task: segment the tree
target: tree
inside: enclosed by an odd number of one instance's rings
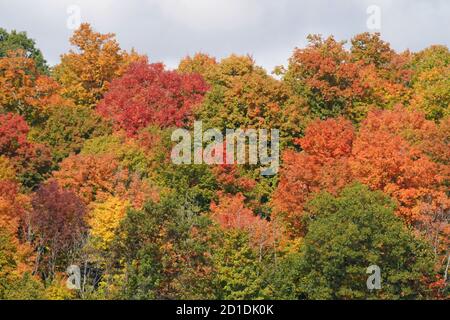
[[[97,156],[91,155],[83,155],[79,154],[70,156],[62,161],[59,170],[53,173],[53,178],[64,188],[70,189],[74,192],[83,200],[86,205],[92,202],[103,202],[111,196],[116,196],[129,199],[134,207],[141,207],[146,200],[150,198],[155,199],[157,195],[155,188],[146,181],[141,180],[139,176],[131,173],[125,168],[121,167],[115,155],[111,154],[105,154]]]
[[[263,266],[258,260],[256,254],[249,245],[248,235],[241,231],[237,230],[229,230],[222,235],[222,243],[214,252],[213,259],[216,271],[214,279],[214,284],[218,289],[218,293],[215,299],[228,300],[248,300],[253,299],[255,300],[264,298],[264,285],[262,279]]]
[[[163,189],[167,189],[188,198],[197,207],[199,212],[208,211],[211,202],[216,196],[215,192],[217,184],[216,180],[209,166],[205,164],[197,165],[178,165],[169,163],[158,167],[156,173],[157,173],[156,180],[157,184]]]
[[[45,119],[48,111],[54,107],[64,105],[68,103],[59,94],[60,87],[56,81],[49,77],[41,74],[37,68],[33,59],[26,57],[22,51],[8,52],[5,57],[0,57],[0,112],[4,113],[8,112],[12,112],[20,114],[31,124],[35,124],[42,123]]]
[[[381,41],[378,36],[371,36],[367,34],[362,34],[353,39],[352,53],[347,51],[344,46],[345,42],[338,42],[332,36],[325,39],[318,35],[312,35],[308,36],[309,45],[305,48],[297,48],[290,59],[288,68],[284,76],[284,80],[296,94],[306,99],[309,106],[309,112],[312,117],[324,119],[329,117],[344,116],[354,122],[360,122],[371,108],[378,108],[387,109],[404,100],[407,89],[404,82],[392,80],[386,73],[386,68],[380,69],[392,53],[386,44]],[[401,71],[403,65],[400,60],[398,67]]]
[[[413,299],[430,297],[431,292],[428,285],[434,278],[432,251],[428,244],[412,235],[394,214],[394,206],[391,200],[379,192],[372,192],[366,187],[358,184],[345,188],[337,198],[324,192],[309,203],[309,213],[312,218],[308,224],[308,232],[305,237],[300,260],[296,266],[298,278],[288,280],[296,283],[297,298],[316,299]],[[372,265],[377,265],[381,270],[381,289],[371,291],[365,286],[368,275],[365,270]]]
[[[217,63],[215,58],[203,53],[197,53],[192,57],[188,56],[181,60],[177,70],[182,73],[191,74],[200,74],[203,78],[209,82],[214,80],[215,73]]]
[[[74,191],[86,204],[95,201],[104,201],[109,195],[113,195],[117,192],[123,191],[127,173],[120,169],[117,161],[112,155],[108,154],[100,157],[93,156],[77,155],[70,156],[62,161],[60,165],[60,169],[52,174],[61,187]]]
[[[403,131],[398,126],[406,126],[401,122],[395,124],[395,120],[399,120],[403,117],[395,117],[395,113],[403,112],[399,109],[394,112],[374,112],[370,114],[363,124],[358,136],[353,145],[351,165],[353,173],[356,179],[368,185],[373,189],[381,190],[393,197],[399,202],[398,213],[410,223],[419,221],[428,215],[432,209],[428,212],[424,210],[424,206],[430,206],[437,209],[441,207],[448,208],[448,201],[443,192],[441,168],[418,148],[413,147],[399,132]],[[386,129],[389,125],[393,128],[397,127],[397,136],[392,130]],[[390,122],[389,117],[394,117]],[[422,116],[422,121],[426,120]]]
[[[410,102],[412,107],[424,111],[428,119],[438,121],[449,114],[450,97],[448,91],[450,75],[450,53],[447,47],[435,45],[414,54],[410,66],[413,71],[412,79],[411,83],[413,94]]]
[[[18,260],[16,245],[11,233],[4,227],[0,225],[0,299],[5,299],[5,291],[7,291],[14,276],[14,272],[17,268]]]
[[[0,272],[0,278],[20,277],[26,272],[32,272],[31,268],[33,256],[32,248],[25,241],[27,240],[26,231],[21,228],[24,222],[27,221],[27,215],[30,205],[30,200],[29,195],[21,194],[17,182],[9,180],[0,180],[0,238],[0,242],[4,241],[2,245],[11,248],[1,254],[5,254],[1,259],[0,265],[5,263],[4,267],[5,273]]]
[[[108,89],[111,81],[122,74],[130,62],[138,59],[138,55],[134,51],[129,54],[121,50],[118,44],[114,38],[114,34],[101,34],[94,31],[89,24],[83,23],[74,33],[69,42],[79,50],[77,51],[71,51],[61,56],[61,63],[54,68],[53,73],[58,82],[62,85],[62,94],[66,97],[73,100],[77,105],[88,107],[94,107]]]
[[[0,156],[0,180],[15,180],[16,178],[16,171],[10,160],[6,157],[4,156]]]
[[[0,154],[10,159],[19,178],[23,185],[30,188],[34,188],[41,181],[46,178],[51,166],[51,159],[49,149],[44,145],[29,141],[27,136],[29,131],[29,126],[21,116],[11,113],[6,114],[0,114]]]
[[[136,140],[128,138],[125,134],[120,133],[116,133],[111,135],[105,135],[91,138],[85,142],[81,151],[81,155],[97,155],[114,154],[122,167],[127,169],[131,172],[139,174],[142,177],[147,177],[151,175],[151,170],[153,163],[151,156],[147,154],[146,150],[142,147],[139,144]]]
[[[203,54],[198,54],[193,57],[188,57],[181,61],[179,67],[180,72],[188,73],[199,72],[206,80],[211,87],[201,105],[196,111],[195,118],[202,121],[204,130],[211,128],[215,128],[225,133],[225,129],[278,129],[280,134],[280,147],[292,146],[294,139],[300,137],[303,130],[304,114],[306,107],[305,101],[294,95],[287,85],[271,76],[249,56],[239,56],[233,54],[223,59],[218,64],[214,59]],[[271,215],[268,204],[271,194],[277,183],[277,177],[261,177],[260,166],[250,165],[236,167],[232,165],[219,165],[211,168],[219,183],[218,187],[222,191],[230,193],[242,192],[246,197],[246,202],[255,213],[265,216]]]
[[[369,113],[367,119],[361,123],[361,129],[355,134],[349,124],[342,120],[331,119],[313,123],[307,128],[305,138],[297,140],[305,150],[300,153],[287,150],[284,155],[284,168],[282,168],[280,182],[273,198],[274,216],[279,215],[288,224],[290,231],[301,232],[300,218],[304,205],[314,193],[325,190],[335,194],[351,181],[359,181],[369,186],[374,190],[380,190],[398,200],[397,213],[404,218],[407,223],[416,225],[434,216],[448,210],[448,198],[444,193],[444,178],[448,172],[448,166],[433,162],[427,154],[439,154],[440,159],[445,153],[446,147],[445,140],[435,135],[435,125],[425,119],[423,114],[410,112],[402,108],[397,108],[393,111],[376,111]],[[428,140],[435,141],[434,147],[435,151],[431,151]],[[436,221],[442,221],[441,217]]]
[[[301,218],[305,203],[313,197],[315,193],[326,190],[333,193],[337,192],[354,179],[348,161],[350,157],[355,133],[351,122],[342,118],[313,121],[307,128],[304,137],[295,141],[304,149],[301,153],[290,150],[286,150],[283,155],[283,166],[280,173],[280,181],[272,199],[273,211],[272,218],[282,220],[292,235],[299,235],[303,233]]]
[[[124,201],[116,197],[110,197],[104,202],[95,204],[91,212],[89,213],[88,224],[90,228],[91,242],[96,249],[106,252],[108,252],[113,241],[117,230],[125,216],[128,205],[127,201]]]
[[[378,68],[387,68],[395,55],[395,52],[390,47],[389,43],[384,42],[380,37],[380,33],[370,33],[366,32],[366,33],[359,34],[352,38],[351,41],[352,46],[350,50],[352,55],[352,58],[356,61],[362,61],[366,64],[374,64]]]
[[[351,46],[350,50],[352,61],[359,61],[366,65],[372,65],[376,67],[377,73],[383,78],[406,86],[409,84],[413,72],[410,67],[412,56],[409,51],[397,54],[390,46],[390,44],[382,40],[379,33],[370,33],[366,32],[357,35],[351,39]],[[407,91],[402,90],[398,93],[407,94]]]
[[[217,128],[221,130],[228,128],[279,129],[282,137],[282,142],[291,143],[291,137],[298,137],[302,129],[302,114],[306,109],[303,101],[296,98],[285,84],[268,75],[262,67],[257,66],[251,57],[232,55],[217,63],[202,55],[197,55],[192,58],[187,58],[180,63],[179,69],[184,72],[193,70],[201,72],[211,87],[201,107],[196,111],[196,118],[203,121],[204,128]],[[199,63],[203,68],[196,67]]]
[[[412,82],[413,84],[423,72],[430,71],[435,68],[441,68],[450,65],[450,51],[446,46],[442,45],[433,45],[421,51],[414,54],[411,62],[410,66],[413,71]]]
[[[7,56],[7,52],[20,50],[24,53],[25,57],[33,59],[39,72],[42,74],[49,74],[49,69],[47,64],[40,49],[37,48],[34,40],[29,38],[25,32],[18,32],[15,30],[8,31],[0,27],[0,58]]]
[[[448,89],[450,85],[450,66],[440,68],[436,67],[429,71],[425,71],[420,74],[414,84],[413,88],[414,94],[411,101],[412,106],[425,112],[428,119],[439,120],[446,116],[450,116],[450,95]]]
[[[129,299],[210,299],[215,297],[215,290],[212,284],[213,271],[212,266],[212,243],[216,243],[215,233],[210,228],[211,223],[206,217],[197,215],[188,199],[173,194],[164,197],[157,203],[148,201],[142,210],[129,210],[125,219],[118,232],[125,235],[124,239],[116,243],[114,253],[117,260],[123,262],[115,265],[121,265],[125,270],[126,277],[124,295]]]
[[[64,271],[74,260],[83,243],[86,236],[87,228],[85,221],[86,207],[82,201],[71,191],[61,189],[55,181],[51,181],[38,189],[32,200],[33,209],[30,216],[29,227],[33,235],[33,244],[36,249],[36,254],[35,271],[38,271],[44,279],[53,277],[57,271]]]
[[[215,221],[225,230],[231,230],[240,231],[248,234],[251,247],[257,252],[259,253],[259,258],[261,261],[263,257],[267,252],[275,247],[275,242],[280,235],[278,230],[276,231],[273,225],[268,221],[256,215],[249,209],[244,206],[244,196],[239,193],[235,195],[221,195],[217,204],[213,202],[211,205],[211,218]]]
[[[132,64],[123,76],[112,83],[109,91],[98,105],[97,112],[107,119],[111,119],[116,129],[124,129],[128,135],[133,136],[137,134],[139,130],[150,125],[156,125],[162,128],[173,126],[184,127],[189,125],[193,118],[193,110],[202,100],[203,96],[207,90],[207,85],[199,75],[193,74],[180,74],[174,71],[166,71],[161,63],[149,64],[145,58]]]
[[[72,106],[62,106],[52,110],[47,121],[43,124],[41,128],[35,129],[32,133],[34,139],[41,142],[45,143],[51,147],[53,158],[55,162],[59,162],[71,154],[76,154],[80,152],[85,140],[106,134],[111,131],[107,122],[106,122],[91,110],[84,107]]]
[[[25,214],[29,205],[29,197],[19,192],[19,185],[14,181],[0,180],[0,226],[5,228],[7,230],[12,234],[18,234],[19,224],[20,226],[21,221],[25,218]]]

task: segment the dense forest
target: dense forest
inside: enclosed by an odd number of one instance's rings
[[[219,60],[202,52],[183,59],[174,71],[140,53],[122,50],[114,35],[97,33],[89,24],[82,24],[69,39],[72,47],[55,66],[49,66],[36,43],[23,32],[0,30],[0,299],[449,299],[450,125],[450,52],[445,45],[432,45],[420,52],[397,52],[376,33],[360,33],[348,41],[338,41],[332,36],[309,35],[306,47],[294,48],[288,63],[270,72],[257,65],[251,56],[232,55]],[[176,164],[171,161],[172,133],[177,127],[192,130],[194,120],[202,120],[204,128],[278,129],[280,133],[280,168],[277,174],[263,177],[255,164]],[[382,288],[368,289],[368,267],[376,265],[380,271]],[[69,265],[79,267],[78,288],[67,285]]]

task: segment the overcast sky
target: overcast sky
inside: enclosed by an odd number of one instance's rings
[[[220,58],[232,53],[252,55],[258,64],[262,65],[271,71],[274,66],[284,64],[294,48],[304,46],[307,34],[318,33],[328,36],[332,34],[339,40],[348,39],[358,33],[370,31],[366,22],[370,16],[366,9],[373,4],[380,8],[381,35],[397,50],[409,49],[416,51],[433,44],[450,45],[450,0],[442,0],[249,0],[66,0],[0,0],[0,26],[9,30],[27,31],[28,35],[35,40],[51,65],[58,63],[60,55],[69,49],[68,39],[72,32],[66,25],[74,16],[66,11],[74,5],[81,9],[81,21],[91,23],[95,29],[103,33],[114,32],[123,49],[135,48],[138,52],[147,54],[152,62],[161,61],[174,68],[182,57],[201,51]]]

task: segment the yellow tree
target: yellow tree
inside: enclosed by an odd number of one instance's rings
[[[108,250],[115,236],[116,231],[125,215],[127,207],[129,206],[129,202],[116,197],[110,196],[105,202],[94,204],[93,209],[90,214],[88,219],[88,223],[91,228],[92,244],[95,249],[104,250]]]
[[[428,119],[439,120],[446,116],[450,116],[450,70],[450,66],[445,66],[443,67],[438,67],[422,72],[419,76],[413,87],[414,91],[414,94],[412,98],[411,105],[419,110],[424,111]]]
[[[133,51],[129,53],[122,51],[113,34],[103,34],[95,32],[90,25],[85,23],[79,27],[69,41],[72,45],[78,48],[78,51],[69,50],[69,53],[62,55],[60,64],[55,67],[54,76],[63,86],[63,95],[71,99],[78,105],[93,107],[102,97],[107,90],[111,81],[122,74],[129,63],[138,59],[138,55]]]
[[[413,72],[411,83],[413,93],[411,101],[411,106],[424,112],[429,119],[438,121],[446,116],[450,115],[449,107],[450,103],[450,90],[448,90],[450,83],[450,50],[445,46],[435,45],[427,48],[415,54],[411,63],[411,68]]]

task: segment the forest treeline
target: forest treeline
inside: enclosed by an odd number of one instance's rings
[[[50,68],[33,40],[23,32],[0,30],[0,299],[449,299],[449,279],[450,53],[445,45],[433,45],[419,52],[397,52],[376,33],[362,33],[345,42],[316,35],[308,36],[308,46],[294,49],[287,65],[278,67],[271,73],[256,64],[251,56],[231,55],[220,60],[203,53],[184,58],[174,71],[133,50],[123,51],[113,34],[100,34],[84,23],[69,39],[73,49],[62,55],[59,64]],[[192,129],[194,120],[202,120],[204,128],[280,129],[281,165],[278,175],[262,176],[257,165],[177,165],[171,162],[171,134],[175,128]],[[367,289],[368,267],[375,265],[380,268],[382,289]],[[80,290],[68,289],[66,269],[71,265],[80,267]]]

